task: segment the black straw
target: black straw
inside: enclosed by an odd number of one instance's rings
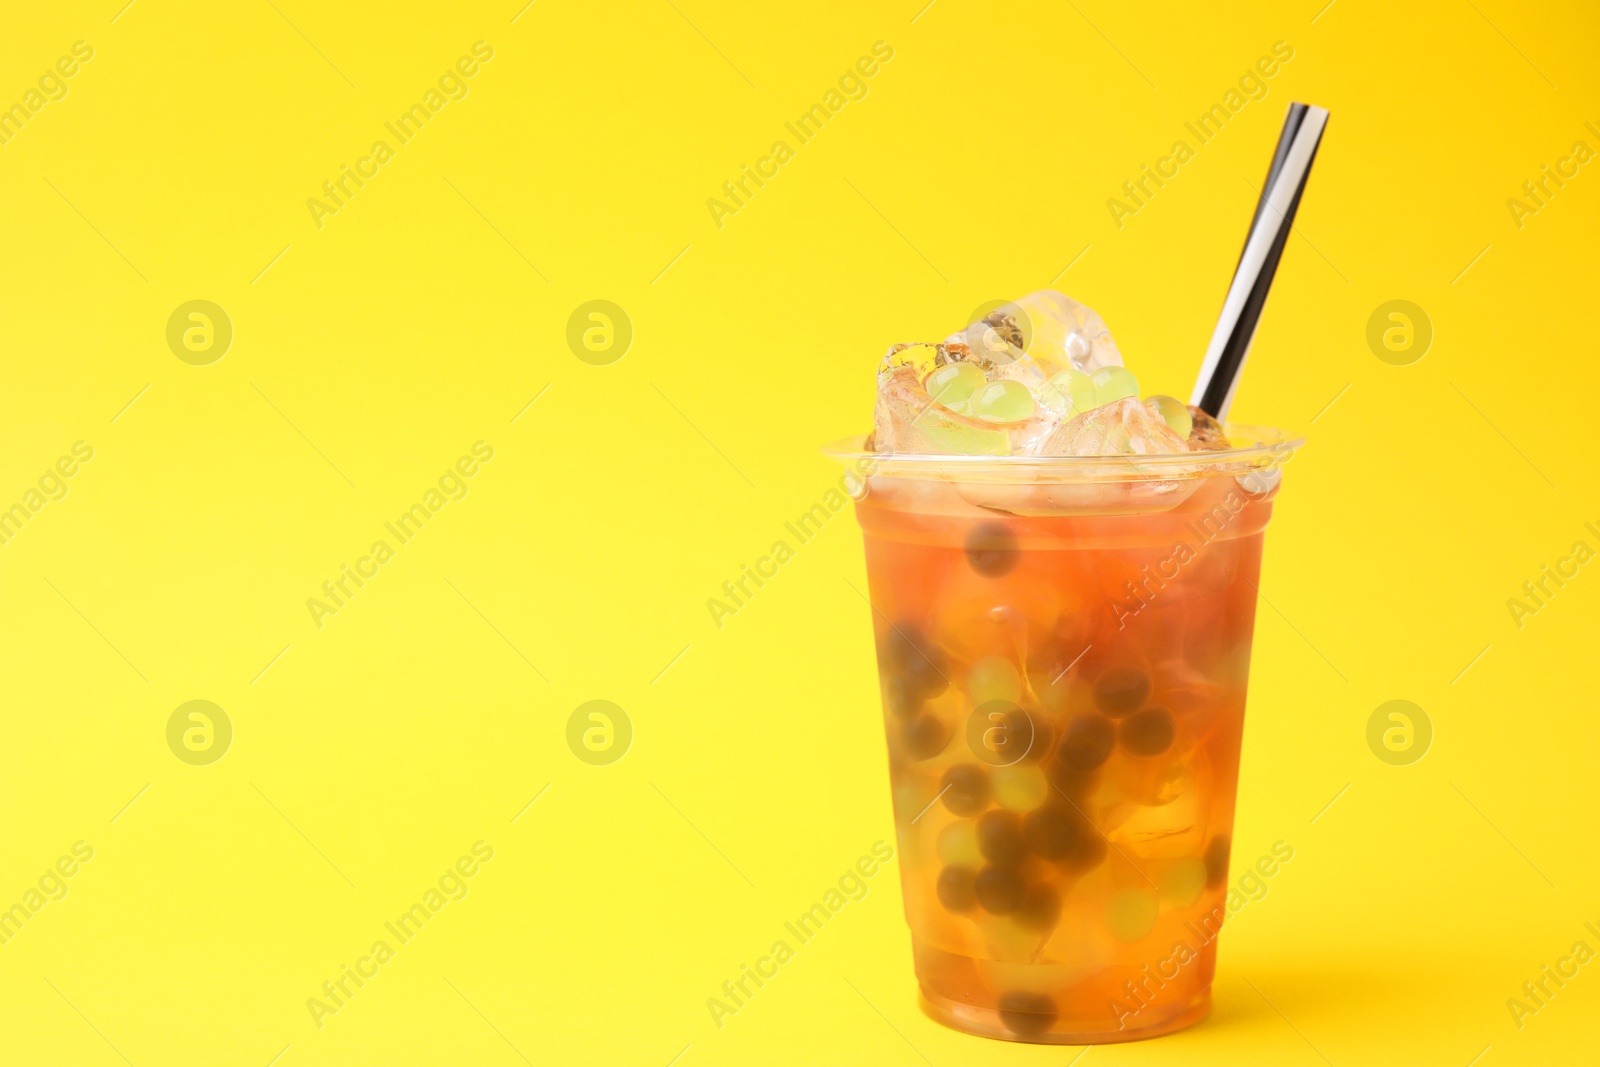
[[[1225,418],[1295,216],[1329,115],[1326,109],[1296,102],[1291,104],[1222,310],[1190,402],[1220,420]]]

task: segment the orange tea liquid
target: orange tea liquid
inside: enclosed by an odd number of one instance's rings
[[[1017,516],[968,504],[958,485],[931,479],[875,478],[856,508],[865,536],[905,903],[923,1009],[947,1026],[991,1037],[1051,1043],[1109,1042],[1152,1036],[1187,1026],[1206,1015],[1224,904],[1257,580],[1272,491],[1252,492],[1230,475],[1177,483],[1168,501],[1128,508],[1116,485],[1090,488],[1114,501]]]

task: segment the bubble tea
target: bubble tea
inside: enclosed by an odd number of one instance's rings
[[[1170,397],[1144,398],[1099,316],[1053,291],[1022,298],[942,342],[893,346],[880,369],[874,433],[862,446],[834,453],[872,466],[857,512],[864,534],[905,905],[922,1005],[932,1018],[966,1032],[1015,1040],[1073,1044],[1127,1040],[1176,1030],[1206,1015],[1222,919],[1262,538],[1289,443],[1274,432],[1220,424]]]

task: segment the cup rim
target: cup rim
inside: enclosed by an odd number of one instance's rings
[[[1306,440],[1302,436],[1277,428],[1230,422],[1223,429],[1230,442],[1243,442],[1227,449],[1166,454],[1139,454],[1056,456],[1007,455],[1002,456],[919,453],[883,453],[865,450],[865,436],[849,437],[832,442],[821,449],[824,455],[869,477],[880,476],[970,481],[1039,482],[1108,482],[1157,481],[1241,474],[1275,468],[1289,461]]]

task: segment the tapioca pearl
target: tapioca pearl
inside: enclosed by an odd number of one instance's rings
[[[1014,912],[1022,905],[1026,886],[1022,874],[1013,867],[990,865],[979,869],[974,880],[974,890],[979,903],[991,914],[1006,915]]]
[[[935,644],[924,637],[917,627],[906,622],[893,625],[884,637],[882,658],[890,673],[898,675],[909,694],[931,697],[936,696],[949,686],[945,657]]]
[[[1057,923],[1061,910],[1061,898],[1055,889],[1046,883],[1032,882],[1026,886],[1022,900],[1015,912],[1015,921],[1028,928],[1038,930],[1048,930]]]
[[[1229,836],[1224,834],[1213,838],[1206,848],[1203,858],[1206,874],[1205,884],[1209,888],[1215,889],[1224,884],[1227,878],[1231,840]]]
[[[969,564],[977,574],[990,578],[999,578],[1011,572],[1021,559],[1017,539],[1008,526],[998,522],[986,522],[974,526],[967,534],[964,547]]]
[[[1022,690],[1021,679],[1015,666],[1009,659],[999,656],[988,656],[976,661],[969,670],[967,678],[968,693],[975,706],[998,700],[1015,704],[1020,699]]]
[[[978,842],[976,826],[972,820],[962,819],[952,823],[939,833],[936,843],[936,851],[941,861],[948,865],[975,869],[982,864],[983,858]]]
[[[936,884],[936,893],[941,904],[950,912],[961,914],[973,911],[978,905],[978,900],[975,890],[975,872],[972,868],[961,866],[946,866],[939,874]]]
[[[930,643],[925,643],[914,651],[906,662],[903,673],[909,688],[927,698],[937,697],[949,686],[948,663],[942,652]]]
[[[1192,857],[1185,857],[1174,861],[1158,878],[1158,885],[1163,898],[1181,907],[1191,906],[1198,900],[1205,886],[1207,878],[1206,867],[1202,860]]]
[[[1159,755],[1170,748],[1175,736],[1176,724],[1172,713],[1163,707],[1153,706],[1142,709],[1122,721],[1119,730],[1119,739],[1124,749],[1136,756],[1149,757]]]
[[[1002,810],[989,810],[977,820],[977,840],[982,855],[992,864],[1014,866],[1022,861],[1027,851],[1023,839],[1021,819],[1014,813]]]
[[[991,794],[990,778],[984,769],[974,764],[959,764],[948,768],[941,781],[941,798],[945,807],[954,815],[968,817],[976,815],[987,807]]]
[[[1136,887],[1119,890],[1111,894],[1107,901],[1106,912],[1107,929],[1119,940],[1129,942],[1140,940],[1149,934],[1154,927],[1159,911],[1159,900],[1156,892],[1148,887]]]
[[[1020,762],[1007,766],[997,767],[992,772],[994,799],[1003,808],[1020,814],[1032,811],[1045,801],[1049,791],[1049,785],[1042,770],[1032,762]]]
[[[1052,803],[1030,812],[1025,818],[1023,824],[1024,842],[1031,853],[1048,861],[1058,861],[1066,858],[1077,849],[1082,835],[1081,818],[1067,806]]]
[[[919,761],[928,759],[944,750],[949,738],[948,732],[941,720],[930,714],[925,713],[902,723],[901,730],[903,749],[909,758]]]
[[[1095,828],[1085,822],[1082,833],[1075,850],[1060,862],[1061,868],[1072,873],[1082,873],[1093,869],[1105,861],[1108,854],[1108,843],[1102,834]]]
[[[1072,770],[1082,772],[1092,771],[1105,762],[1111,751],[1115,740],[1115,727],[1111,721],[1100,715],[1091,713],[1074,718],[1068,725],[1057,755],[1057,762]]]
[[[1046,994],[1030,992],[1009,992],[1001,996],[999,1003],[999,1013],[1002,1023],[1012,1032],[1021,1038],[1035,1038],[1047,1033],[1057,1021],[1057,1010],[1053,1000]]]
[[[1142,669],[1131,665],[1120,665],[1107,668],[1094,682],[1093,692],[1096,705],[1106,714],[1116,718],[1140,709],[1149,697],[1151,686],[1149,677]]]

